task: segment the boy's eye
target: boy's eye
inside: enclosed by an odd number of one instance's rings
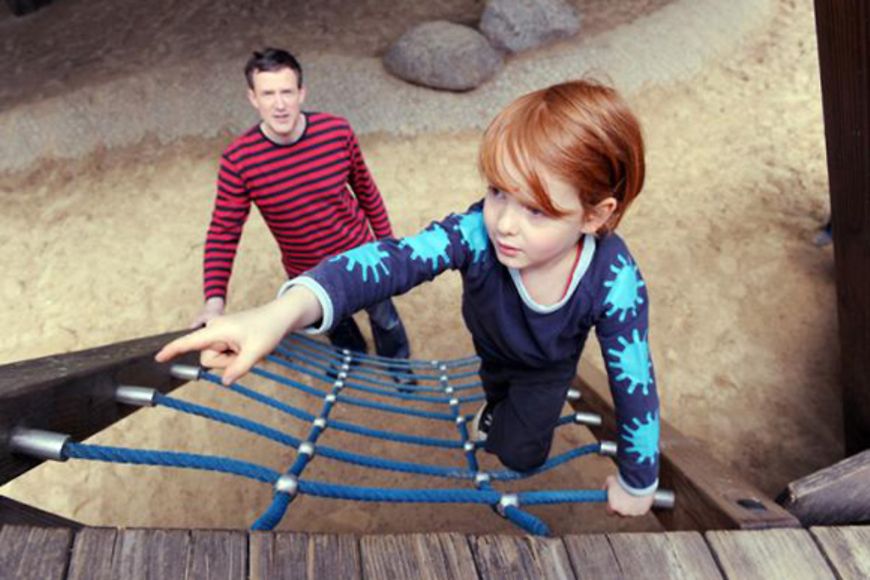
[[[493,186],[489,186],[487,190],[487,194],[493,197],[498,198],[502,197],[504,194],[502,191],[497,188]]]

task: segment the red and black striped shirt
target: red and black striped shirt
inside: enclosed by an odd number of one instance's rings
[[[293,277],[317,265],[322,259],[374,240],[392,236],[389,218],[379,191],[366,166],[355,135],[346,119],[324,113],[306,113],[307,125],[302,137],[292,144],[280,145],[269,140],[257,125],[236,139],[224,152],[221,158],[214,211],[207,234],[204,255],[204,292],[206,298],[225,297],[238,245],[252,202],[257,206],[280,248],[283,264],[288,276]]]

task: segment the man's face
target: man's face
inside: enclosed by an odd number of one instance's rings
[[[263,71],[254,73],[253,78],[254,88],[248,90],[248,97],[251,104],[258,112],[263,122],[265,130],[268,136],[279,141],[289,141],[295,127],[300,121],[301,106],[305,97],[305,89],[299,87],[296,73],[291,68],[283,68],[276,71]]]

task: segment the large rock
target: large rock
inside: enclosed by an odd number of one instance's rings
[[[533,48],[560,39],[575,35],[580,29],[581,17],[574,7],[561,0],[489,0],[482,16],[479,27],[483,33],[495,47],[501,50],[514,53]]]
[[[398,77],[410,82],[434,88],[458,91],[470,90],[478,86],[495,74],[502,64],[502,55],[492,48],[484,36],[470,27],[444,21],[432,21],[414,27],[397,40],[384,57],[383,62],[389,72]]]

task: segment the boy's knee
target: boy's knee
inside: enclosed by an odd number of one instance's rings
[[[548,455],[549,449],[542,446],[521,446],[501,451],[498,455],[500,461],[508,468],[515,471],[522,472],[529,471],[541,466],[546,460]]]

